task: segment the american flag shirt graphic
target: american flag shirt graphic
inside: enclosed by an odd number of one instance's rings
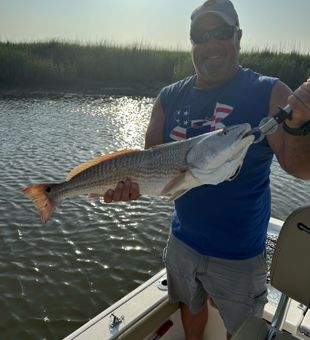
[[[229,105],[217,102],[214,109],[212,117],[206,116],[202,119],[190,119],[190,106],[186,106],[180,109],[175,112],[175,122],[178,124],[170,131],[170,138],[174,140],[180,140],[188,138],[198,134],[217,130],[225,127],[223,121],[227,116],[233,112],[233,107]],[[192,129],[196,129],[196,133],[193,133]],[[199,129],[199,133],[197,133],[197,129]]]

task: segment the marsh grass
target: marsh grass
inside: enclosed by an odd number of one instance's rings
[[[242,53],[240,57],[240,61],[242,65],[251,68],[256,71],[265,75],[274,76],[279,78],[293,89],[295,89],[310,76],[310,54],[300,54],[294,51],[289,53],[287,53],[265,49],[265,50]]]
[[[45,42],[32,42],[22,43],[0,42],[0,89],[38,90],[45,91],[66,91],[91,92],[123,94],[144,94],[155,95],[161,87],[193,73],[193,69],[189,52],[178,50],[166,50],[158,48],[153,48],[142,43],[128,46],[123,46],[111,43],[85,44],[52,40]],[[241,53],[241,64],[264,74],[279,77],[291,87],[295,88],[310,75],[310,56],[299,54],[295,52],[291,53],[273,52],[269,50],[256,51]]]

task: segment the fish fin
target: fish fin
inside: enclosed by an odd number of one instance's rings
[[[32,200],[36,207],[39,211],[41,217],[42,223],[46,224],[49,218],[52,214],[56,206],[56,202],[52,199],[49,197],[48,190],[51,186],[52,185],[46,184],[33,184],[28,187],[23,189],[22,191]]]
[[[162,189],[161,194],[161,195],[165,195],[172,194],[175,192],[182,190],[184,190],[184,186],[182,189],[182,184],[184,183],[186,172],[183,172],[178,175],[179,176],[174,177],[171,181],[166,184],[166,186]]]
[[[174,192],[169,198],[168,201],[172,201],[175,200],[180,197],[188,191],[190,189],[184,189],[186,190],[182,190]]]
[[[74,177],[80,173],[88,168],[89,168],[104,161],[126,154],[134,153],[140,151],[142,151],[138,149],[126,149],[128,150],[123,150],[119,151],[109,154],[101,156],[86,162],[76,167],[72,170],[71,170],[67,176],[67,181],[71,180]]]
[[[169,199],[170,200],[174,200],[178,198],[193,187],[197,186],[197,182],[196,178],[192,175],[191,171],[188,170],[181,173],[170,181],[163,189],[161,192],[162,195],[171,195]]]

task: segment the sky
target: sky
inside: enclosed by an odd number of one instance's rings
[[[190,50],[189,34],[190,14],[195,8],[204,2],[200,0],[0,0],[0,40],[17,42],[26,41],[44,41],[53,39],[83,43],[106,43],[132,45],[145,45],[151,47]],[[296,51],[301,53],[310,54],[310,0],[232,0],[239,15],[240,25],[243,31],[243,37],[241,46],[243,50],[262,49],[266,48],[279,51]]]

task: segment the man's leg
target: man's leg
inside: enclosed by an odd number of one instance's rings
[[[219,309],[227,330],[227,339],[236,332],[241,325],[248,317],[253,316],[262,317],[265,303],[267,302],[266,274],[267,274],[266,260],[263,253],[254,257],[243,260],[228,260],[217,258],[210,258],[208,270],[205,280],[204,279],[205,288],[209,293],[212,299]]]
[[[176,238],[171,234],[164,254],[164,260],[167,270],[168,294],[170,302],[181,302],[181,313],[183,325],[187,340],[201,340],[208,317],[207,301],[208,295],[204,288],[202,283],[197,277],[199,272],[203,272],[204,271],[208,261],[204,257]]]
[[[181,312],[183,325],[186,337],[187,340],[202,340],[204,331],[208,318],[208,306],[206,302],[205,306],[202,309],[202,310],[195,314],[191,313],[187,305],[181,303]]]

